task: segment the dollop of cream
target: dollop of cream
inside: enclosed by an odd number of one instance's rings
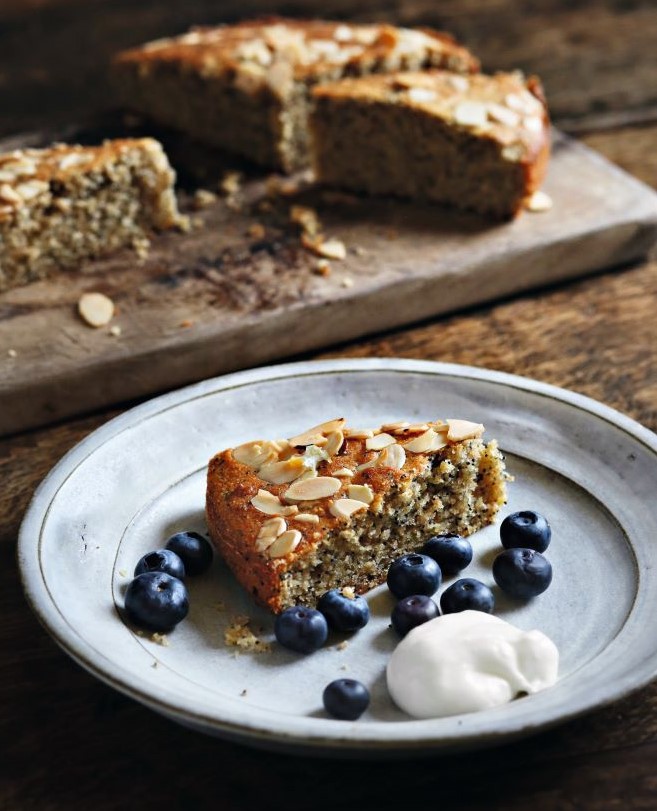
[[[387,668],[387,685],[392,699],[404,711],[415,718],[433,718],[473,712],[503,705],[523,693],[535,693],[554,684],[557,680],[559,656],[556,646],[546,635],[537,630],[526,632],[501,619],[482,612],[469,610],[439,617],[416,627],[402,640],[393,653]]]

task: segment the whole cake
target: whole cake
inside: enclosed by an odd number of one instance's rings
[[[492,522],[506,498],[506,476],[503,458],[494,440],[484,443],[482,424],[456,419],[418,424],[399,422],[375,430],[348,428],[342,418],[323,423],[287,440],[258,440],[223,451],[210,460],[207,481],[206,516],[212,542],[243,586],[257,602],[277,613],[294,603],[314,606],[319,597],[330,588],[351,587],[360,594],[384,581],[390,563],[400,555],[420,548],[431,535],[452,532],[468,535]]]
[[[520,73],[477,74],[468,76],[437,70],[347,79],[318,87],[313,91],[314,109],[310,119],[313,168],[318,182],[357,192],[397,196],[452,205],[504,219],[516,215],[538,188],[544,176],[549,153],[549,119],[541,87],[536,78],[525,79]]]
[[[197,28],[182,36],[155,41],[117,55],[112,69],[120,102],[166,126],[177,128],[206,143],[241,154],[261,164],[289,171],[307,165],[307,121],[310,87],[345,76],[418,69],[433,66],[470,74],[478,69],[478,61],[447,34],[434,31],[399,28],[383,24],[348,24],[333,22],[278,19],[271,18],[211,28]]]
[[[74,268],[84,259],[105,254],[115,249],[145,240],[152,229],[166,229],[178,224],[179,218],[173,187],[175,175],[160,144],[152,138],[107,141],[98,147],[58,145],[45,149],[26,149],[0,155],[0,291],[41,278],[61,268]]]

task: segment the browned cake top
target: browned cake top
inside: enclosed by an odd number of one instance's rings
[[[109,140],[97,147],[58,144],[46,149],[21,149],[0,155],[0,221],[9,217],[24,205],[36,203],[50,192],[51,183],[67,183],[73,176],[106,169],[124,157],[127,152],[138,150],[148,156],[150,165],[162,171],[169,171],[169,164],[160,144],[154,138]]]
[[[137,64],[142,74],[148,73],[152,65],[168,63],[184,71],[196,71],[205,76],[216,76],[232,72],[270,80],[273,85],[285,79],[308,80],[325,75],[331,68],[345,70],[354,65],[358,74],[390,60],[405,65],[405,57],[417,56],[434,64],[439,62],[461,72],[478,70],[478,62],[466,49],[457,45],[449,35],[428,29],[420,30],[400,28],[382,24],[356,25],[333,22],[274,19],[243,22],[235,25],[210,28],[196,28],[181,36],[158,40],[119,54],[117,64]]]
[[[225,523],[236,522],[235,533],[244,539],[244,543],[275,565],[283,564],[293,556],[298,547],[316,544],[324,530],[346,524],[361,511],[378,508],[386,493],[400,478],[417,473],[426,466],[428,456],[449,451],[450,446],[482,436],[484,425],[457,419],[419,424],[402,422],[385,425],[376,430],[347,428],[344,419],[337,419],[322,424],[288,440],[268,440],[254,441],[223,452],[215,458],[224,464],[221,491],[235,500],[234,509],[221,512]]]
[[[470,132],[490,136],[504,146],[503,156],[511,160],[520,160],[537,153],[545,143],[548,115],[540,84],[536,78],[526,79],[520,72],[500,73],[492,75],[476,74],[465,76],[441,70],[431,70],[352,78],[323,85],[313,91],[314,97],[351,100],[362,103],[381,103],[418,109],[441,120]]]

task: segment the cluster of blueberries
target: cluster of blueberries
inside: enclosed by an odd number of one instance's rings
[[[444,614],[475,610],[492,613],[495,603],[491,589],[481,581],[471,578],[460,578],[442,593],[439,607],[432,597],[440,586],[443,575],[454,576],[471,564],[473,556],[472,545],[464,538],[453,533],[431,537],[420,552],[403,555],[392,563],[387,574],[387,587],[398,600],[391,614],[391,624],[402,638],[418,625]],[[526,600],[538,595],[547,589],[552,579],[552,567],[543,554],[551,541],[551,528],[543,516],[533,511],[523,511],[509,515],[501,524],[500,535],[505,551],[498,555],[493,564],[493,576],[499,588],[512,598]],[[353,632],[365,626],[369,619],[369,606],[361,596],[351,597],[336,588],[322,595],[315,609],[299,606],[289,607],[278,616],[275,623],[275,635],[280,644],[296,652],[307,654],[319,649],[326,641],[329,628],[339,632]],[[330,715],[343,720],[357,720],[369,704],[369,692],[363,684],[353,679],[339,679],[329,684],[323,694],[324,707]]]
[[[164,548],[148,553],[139,560],[134,571],[135,576],[127,588],[125,596],[125,611],[129,620],[139,627],[158,632],[169,631],[185,618],[189,610],[189,600],[188,591],[183,581],[187,575],[193,576],[201,574],[208,570],[212,562],[213,552],[210,543],[200,534],[192,532],[179,532],[169,538]]]
[[[470,609],[491,613],[494,608],[494,597],[490,588],[472,577],[459,579],[442,593],[439,608],[432,598],[441,583],[443,574],[449,576],[457,575],[471,563],[473,555],[471,544],[459,535],[447,534],[431,537],[420,553],[407,554],[392,562],[387,575],[387,587],[398,600],[391,614],[392,626],[402,638],[415,627],[438,616]],[[197,532],[178,532],[169,539],[164,548],[147,554],[139,560],[125,595],[125,611],[129,620],[139,627],[158,632],[169,631],[187,616],[190,600],[183,578],[204,573],[212,564],[213,552],[210,543]],[[493,576],[497,585],[514,599],[530,599],[546,590],[552,579],[552,567],[543,554],[551,541],[551,529],[546,519],[534,511],[521,511],[508,516],[501,524],[500,535],[505,551],[498,555],[493,564]],[[364,627],[370,619],[369,605],[364,598],[333,588],[321,597],[316,609],[300,606],[290,607],[277,616],[274,629],[276,638],[281,645],[298,653],[309,654],[319,649],[326,641],[329,629],[342,633],[352,633]],[[331,716],[344,720],[357,720],[369,705],[370,695],[366,687],[358,680],[342,678],[330,683],[323,692],[324,707]]]

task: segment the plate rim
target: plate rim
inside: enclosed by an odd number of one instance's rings
[[[514,729],[489,730],[483,737],[477,734],[401,739],[348,738],[348,722],[334,722],[337,735],[298,735],[284,731],[259,728],[209,717],[167,700],[166,695],[155,696],[119,677],[116,662],[102,655],[86,642],[66,622],[40,573],[38,549],[40,529],[49,512],[57,487],[53,488],[71,461],[85,451],[91,453],[126,428],[192,399],[224,390],[277,379],[325,373],[395,371],[480,380],[537,394],[572,406],[597,417],[628,434],[657,457],[657,435],[620,411],[579,393],[526,377],[476,366],[400,358],[388,357],[316,360],[270,365],[215,377],[158,396],[127,410],[94,430],[74,446],[56,463],[36,489],[27,509],[18,534],[17,555],[23,590],[29,605],[47,632],[62,649],[86,670],[106,684],[160,713],[196,729],[254,745],[310,754],[352,753],[367,755],[438,753],[493,745],[544,730],[621,699],[652,681],[657,674],[657,647],[646,657],[641,671],[630,674],[603,698],[596,697],[538,723],[521,723]]]

